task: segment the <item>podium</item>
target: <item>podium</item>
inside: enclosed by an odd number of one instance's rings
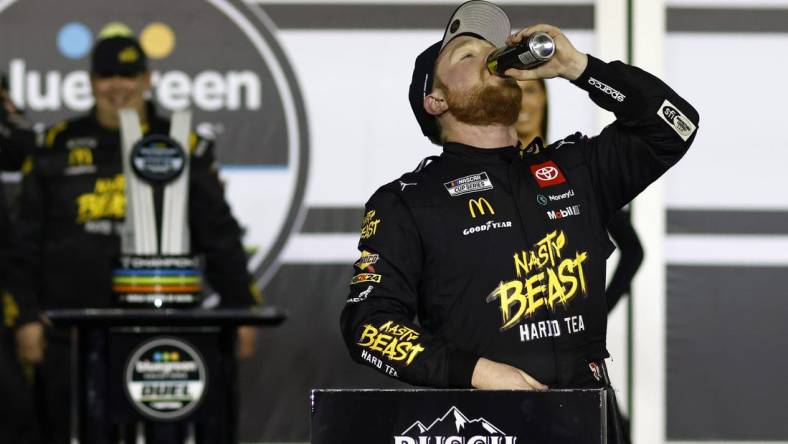
[[[147,443],[237,444],[237,395],[236,328],[241,325],[267,327],[279,325],[286,319],[286,312],[268,306],[262,309],[80,309],[47,311],[47,316],[56,326],[72,326],[71,375],[71,444]]]
[[[311,402],[311,444],[553,444],[562,443],[585,444],[605,444],[607,440],[607,397],[604,389],[554,390],[545,392],[457,390],[313,390]]]

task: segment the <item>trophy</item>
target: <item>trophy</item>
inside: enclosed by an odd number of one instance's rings
[[[189,184],[189,139],[191,116],[190,111],[178,111],[173,114],[169,135],[151,133],[144,136],[138,114],[134,109],[127,108],[120,111],[122,153],[126,200],[126,218],[121,234],[121,255],[118,268],[113,271],[113,288],[118,305],[127,307],[156,308],[188,307],[200,305],[202,296],[202,281],[198,261],[191,253],[188,219]]]

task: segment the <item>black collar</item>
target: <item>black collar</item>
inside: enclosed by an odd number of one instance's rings
[[[523,158],[527,155],[531,155],[540,154],[544,149],[542,139],[537,137],[524,147],[520,142],[516,145],[496,148],[480,148],[456,142],[446,142],[444,145],[444,152],[447,156],[475,162],[488,163],[508,163],[518,159]]]

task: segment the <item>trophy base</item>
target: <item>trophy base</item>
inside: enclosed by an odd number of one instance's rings
[[[189,256],[122,256],[120,260],[120,266],[113,271],[113,289],[117,306],[131,308],[188,308],[200,306],[203,299],[201,274],[198,261],[194,258]]]

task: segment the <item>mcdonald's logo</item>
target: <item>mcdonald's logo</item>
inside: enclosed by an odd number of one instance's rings
[[[494,215],[495,212],[492,206],[487,199],[482,197],[477,199],[469,199],[468,204],[468,208],[472,218],[476,218],[476,210],[482,215],[486,215],[485,207],[490,214]]]
[[[68,162],[69,166],[88,165],[93,165],[93,158],[91,149],[87,148],[74,148],[69,151]]]

